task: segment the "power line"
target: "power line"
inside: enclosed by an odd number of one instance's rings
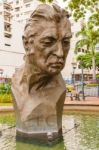
[[[11,51],[5,50],[1,50],[0,48],[0,51],[11,53],[19,54],[23,54],[24,56],[24,53]]]

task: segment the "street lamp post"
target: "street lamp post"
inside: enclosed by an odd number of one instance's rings
[[[80,61],[81,71],[81,75],[82,87],[82,96],[83,100],[85,100],[84,89],[84,78],[83,67],[83,63],[84,62]]]
[[[4,69],[0,69],[1,78],[2,78],[3,70]]]
[[[73,84],[75,87],[75,70],[77,65],[76,62],[72,62],[71,64],[72,64],[73,71],[72,78]]]
[[[97,91],[98,89],[97,93],[98,91],[97,95],[99,98],[99,78],[97,78]]]

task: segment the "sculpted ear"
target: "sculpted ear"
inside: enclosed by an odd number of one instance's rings
[[[23,41],[23,45],[25,49],[25,51],[29,51],[29,45],[28,40],[23,34],[22,39]]]

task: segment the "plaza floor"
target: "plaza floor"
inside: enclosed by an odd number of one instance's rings
[[[80,101],[76,100],[71,101],[71,98],[70,97],[66,97],[64,105],[64,111],[74,110],[78,111],[76,110],[84,110],[88,111],[86,110],[91,111],[89,110],[94,111],[99,111],[99,97],[86,97],[85,100],[83,100],[81,99]],[[0,106],[0,112],[13,112],[14,110],[13,106]]]
[[[67,110],[77,110],[75,111],[80,110],[85,110],[88,111],[86,110],[91,111],[99,111],[99,97],[86,97],[85,100],[81,99],[80,101],[76,100],[71,101],[71,98],[70,97],[66,97],[65,104],[64,103],[64,108],[65,112]]]

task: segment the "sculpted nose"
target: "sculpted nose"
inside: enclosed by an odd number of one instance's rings
[[[57,46],[57,47],[55,52],[56,56],[61,57],[63,57],[64,53],[63,55],[63,51],[62,44],[60,42]]]

